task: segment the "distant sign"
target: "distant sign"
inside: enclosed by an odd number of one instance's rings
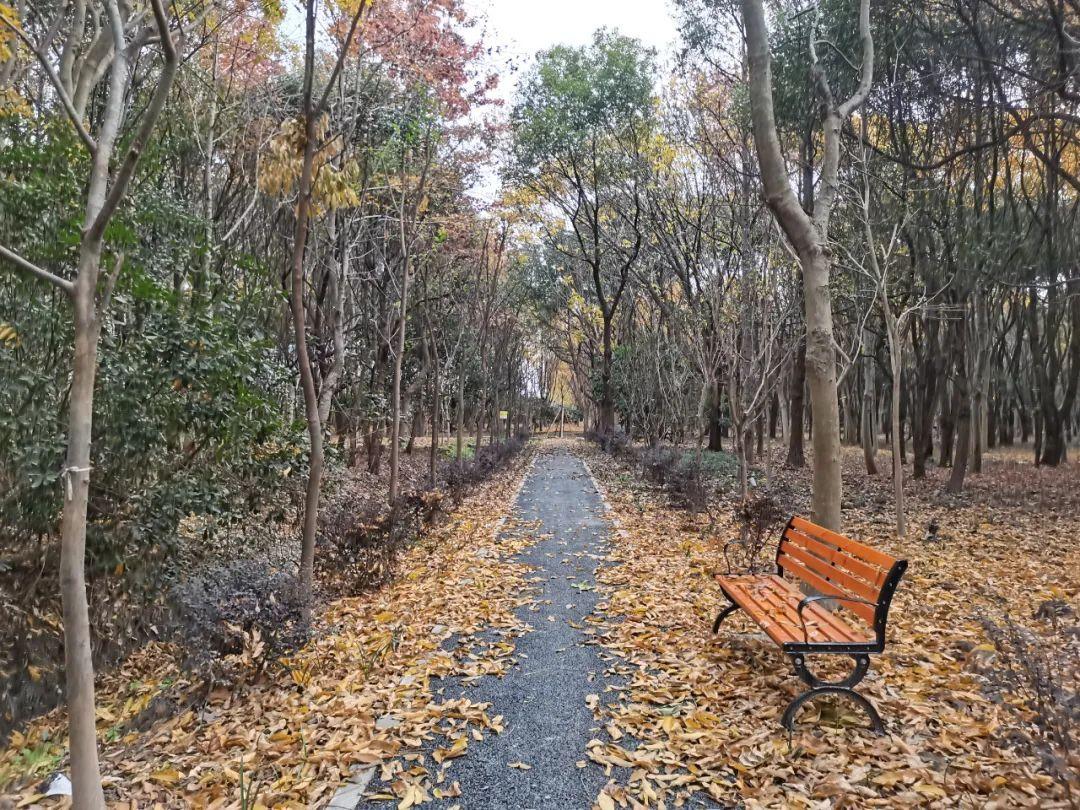
[[[508,411],[504,410],[503,410],[499,412],[499,418],[502,419],[507,419],[508,417]]]

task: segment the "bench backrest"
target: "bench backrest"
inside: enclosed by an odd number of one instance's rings
[[[907,565],[906,560],[899,560],[874,548],[850,539],[799,517],[792,517],[782,535],[777,552],[777,564],[780,575],[787,574],[798,579],[820,594],[833,596],[854,597],[874,604],[868,605],[860,602],[840,601],[836,603],[859,616],[872,626],[880,641],[884,641],[885,622],[893,593]]]

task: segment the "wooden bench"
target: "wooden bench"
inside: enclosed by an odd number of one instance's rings
[[[810,688],[788,705],[781,723],[792,731],[796,714],[804,703],[822,694],[833,693],[849,697],[865,709],[876,732],[885,733],[879,713],[868,700],[853,689],[867,673],[870,654],[883,652],[888,611],[895,590],[908,563],[798,517],[792,517],[781,535],[776,557],[778,574],[731,576],[716,576],[726,597],[732,604],[721,611],[712,625],[715,634],[726,617],[740,608],[792,659],[795,672]],[[819,680],[807,667],[806,656],[813,654],[851,655],[855,663],[852,673],[840,681]],[[826,607],[836,604],[861,621],[851,624],[844,616]]]

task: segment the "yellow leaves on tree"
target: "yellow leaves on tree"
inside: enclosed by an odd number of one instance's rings
[[[1054,150],[1053,144],[1061,144],[1055,157],[1062,174],[1075,177],[1080,173],[1080,147],[1071,135],[1076,125],[1069,120],[1057,120],[1036,109],[1020,108],[1010,111],[1008,119],[1011,129],[1005,140],[1008,148],[1006,159],[1011,166],[1011,172],[998,172],[993,182],[995,188],[1003,190],[1008,186],[1034,197],[1043,192],[1049,175],[1042,168],[1047,154]],[[853,114],[852,127],[855,132],[865,132],[866,139],[876,149],[888,152],[896,123],[881,115],[868,115],[865,122],[859,114]],[[977,131],[961,131],[957,142],[933,141],[927,156],[927,162],[937,166],[937,171],[943,173],[950,170],[950,156],[960,149],[974,149],[981,139]],[[929,122],[916,122],[905,125],[911,141],[927,141]],[[991,198],[984,195],[977,199],[973,198],[964,204],[984,210],[993,203]]]
[[[312,208],[316,216],[332,210],[359,206],[360,200],[357,191],[359,169],[352,160],[339,160],[345,146],[340,135],[329,136],[329,119],[324,114],[315,122],[314,135],[318,145],[315,153],[312,194]],[[271,196],[288,197],[297,190],[302,169],[305,144],[304,118],[298,116],[283,122],[277,133],[270,141],[259,182],[260,190]]]
[[[6,323],[0,323],[0,346],[10,350],[18,347],[21,342],[18,334],[14,327]]]
[[[645,139],[642,150],[644,156],[656,171],[670,170],[678,157],[678,152],[671,140],[661,133],[653,133]]]
[[[282,0],[260,0],[260,8],[264,16],[270,21],[274,23],[279,23],[283,21],[285,17],[285,8]]]
[[[21,30],[16,11],[9,5],[0,2],[0,62],[4,62],[14,57],[14,45],[16,37],[16,30]]]
[[[21,30],[17,13],[10,5],[0,2],[0,68],[16,58],[17,37],[16,32]],[[29,115],[30,109],[25,99],[12,87],[6,87],[0,86],[0,118],[18,115],[22,116]]]

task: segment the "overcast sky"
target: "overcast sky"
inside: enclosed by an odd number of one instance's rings
[[[498,46],[521,67],[538,51],[559,44],[581,45],[590,41],[593,33],[599,26],[617,29],[620,33],[640,39],[647,45],[656,48],[662,58],[668,52],[678,36],[669,0],[466,0],[466,6],[486,27],[485,39],[490,45]],[[502,76],[500,95],[510,100],[518,73]]]

